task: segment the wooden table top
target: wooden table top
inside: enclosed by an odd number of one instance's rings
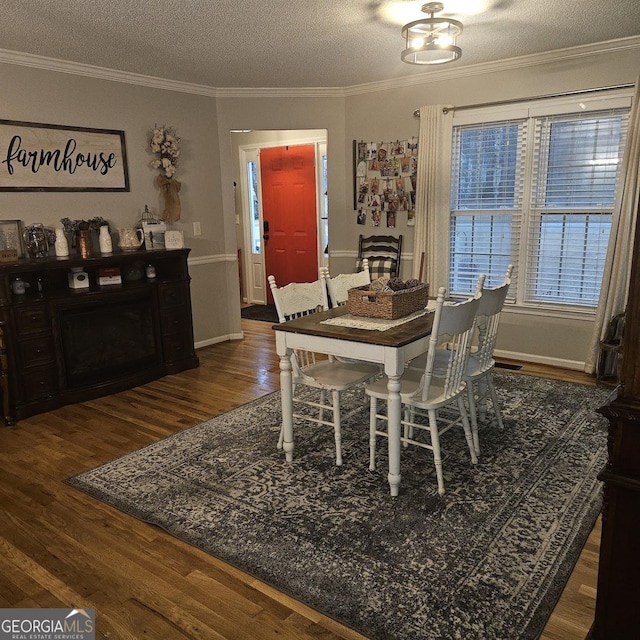
[[[409,322],[397,326],[384,331],[360,329],[326,324],[321,324],[323,320],[348,314],[346,305],[329,310],[312,314],[272,326],[273,330],[317,336],[394,347],[401,347],[430,334],[434,317],[434,313],[428,313]]]

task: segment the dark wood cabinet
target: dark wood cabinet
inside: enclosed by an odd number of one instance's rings
[[[61,406],[130,388],[163,376],[199,366],[194,347],[189,277],[187,261],[189,249],[117,252],[107,256],[25,259],[10,263],[0,263],[0,382],[2,386],[2,408],[6,423]],[[90,285],[85,288],[70,288],[69,275],[74,268],[82,268]],[[119,270],[122,282],[118,284],[99,285],[99,273],[108,268]],[[15,294],[13,284],[18,278],[25,283],[25,294]],[[151,263],[155,269],[156,278],[147,278],[144,268]]]
[[[599,477],[604,483],[604,498],[595,619],[589,637],[600,640],[635,640],[640,634],[638,615],[640,608],[640,225],[636,225],[629,290],[621,348],[620,383],[610,401],[599,410],[609,420],[608,437],[608,462]]]

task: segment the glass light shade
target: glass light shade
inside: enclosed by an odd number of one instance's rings
[[[419,65],[440,64],[457,60],[462,56],[461,48],[456,45],[456,39],[462,32],[463,25],[458,21],[446,18],[434,18],[432,12],[431,17],[409,23],[402,28],[402,36],[405,40],[406,47],[401,54],[401,59],[405,62]]]

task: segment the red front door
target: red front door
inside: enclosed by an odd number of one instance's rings
[[[318,279],[315,155],[314,144],[261,149],[260,157],[263,208],[265,269],[267,275],[273,275],[279,288],[291,282],[310,282]],[[268,302],[273,302],[268,286]]]

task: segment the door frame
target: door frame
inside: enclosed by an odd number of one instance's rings
[[[258,190],[261,194],[260,169],[260,150],[266,148],[314,144],[315,150],[317,254],[319,266],[327,266],[328,256],[323,252],[328,242],[325,221],[328,217],[327,200],[323,191],[323,171],[321,159],[327,148],[327,132],[310,131],[308,135],[297,131],[288,136],[286,131],[274,131],[274,140],[238,145],[239,161],[239,181],[240,189],[239,198],[242,212],[243,240],[242,256],[244,284],[244,302],[251,304],[267,304],[267,275],[265,271],[264,246],[261,242],[259,254],[253,251],[251,239],[251,213],[249,205],[249,192],[246,168],[249,161],[257,161]],[[260,197],[258,205],[260,230],[263,226],[262,199]]]

